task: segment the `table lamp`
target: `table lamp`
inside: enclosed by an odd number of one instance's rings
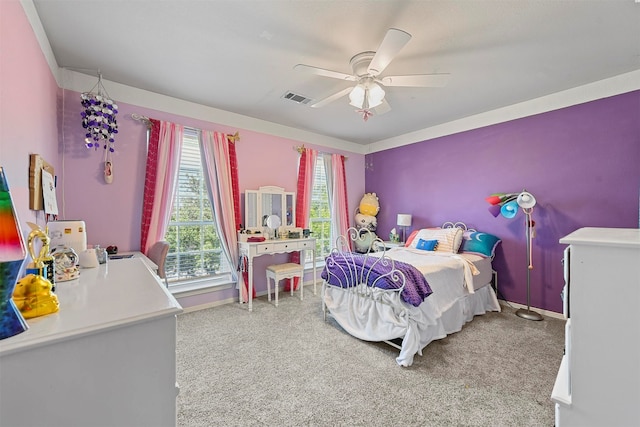
[[[401,227],[402,229],[402,242],[406,242],[406,228],[411,226],[412,219],[412,215],[410,214],[398,214],[397,217],[397,225]]]

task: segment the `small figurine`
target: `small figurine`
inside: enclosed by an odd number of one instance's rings
[[[56,295],[51,292],[52,285],[47,279],[42,276],[34,274],[28,274],[20,280],[17,283],[13,293],[13,301],[25,319],[37,317],[57,312],[59,309],[59,303]]]
[[[64,246],[58,246],[52,250],[52,255],[54,259],[55,266],[56,280],[58,282],[73,280],[79,277],[80,274],[79,269],[79,258],[76,252],[72,248]]]

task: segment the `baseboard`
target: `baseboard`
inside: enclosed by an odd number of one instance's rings
[[[215,307],[231,303],[238,303],[239,299],[235,297],[233,298],[228,298],[224,300],[215,301],[195,306],[191,306],[183,309],[183,313],[188,313],[206,309]],[[530,308],[544,316],[562,320],[566,320],[563,314],[547,310],[540,309],[533,307]],[[526,308],[526,306],[521,304],[500,299],[498,299],[499,303],[506,306],[517,309],[522,308]],[[266,295],[266,290],[256,293],[256,297],[260,297]],[[310,282],[305,282],[304,286],[308,288],[314,285]]]
[[[535,311],[544,316],[558,319],[562,320],[566,320],[563,313],[559,313],[551,311],[540,309],[531,306],[531,311]],[[499,304],[507,306],[517,309],[524,308],[528,306],[517,303],[499,299]]]
[[[182,314],[184,314],[224,305],[228,304],[233,303],[239,304],[239,297],[235,297],[222,300],[214,301],[204,304],[197,305],[184,308]],[[268,292],[265,290],[260,292],[256,292],[256,298],[258,297],[265,296]],[[308,288],[313,287],[313,283],[311,281],[307,281],[302,285]],[[316,287],[318,284],[316,282]]]

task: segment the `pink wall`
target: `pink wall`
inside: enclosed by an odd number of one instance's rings
[[[37,40],[20,3],[13,0],[1,0],[0,6],[0,164],[5,171],[24,234],[28,229],[26,222],[35,222],[44,226],[44,217],[42,213],[29,210],[29,155],[33,153],[39,154],[54,167],[57,173],[59,169],[57,107],[59,89],[43,55]]]
[[[132,112],[163,120],[173,121],[187,126],[230,133],[240,132],[241,139],[237,144],[240,191],[266,185],[276,185],[295,192],[298,154],[293,147],[303,144],[298,141],[235,128],[207,121],[193,119],[175,114],[121,103],[118,118],[119,130],[113,162],[114,179],[112,184],[105,184],[103,177],[103,151],[88,150],[84,145],[84,133],[80,120],[81,105],[78,92],[59,89],[20,3],[13,0],[1,0],[0,8],[0,164],[5,168],[24,233],[27,221],[45,224],[43,213],[28,210],[28,176],[29,154],[37,153],[54,166],[58,181],[57,190],[60,219],[82,219],[87,223],[88,244],[117,245],[121,251],[139,250],[140,222],[146,152],[146,127],[130,118]],[[347,172],[350,211],[355,210],[364,190],[364,155],[356,154],[305,144],[320,151],[337,152],[348,156]],[[216,294],[193,296],[180,301],[184,306],[197,305],[237,297],[237,292],[230,289]],[[266,287],[266,281],[259,275],[255,281],[258,292]]]
[[[64,134],[61,139],[64,164],[63,179],[64,197],[59,193],[60,204],[64,206],[64,219],[81,219],[86,221],[88,244],[117,245],[120,251],[139,250],[141,210],[146,160],[146,126],[130,117],[134,113],[157,119],[171,121],[195,128],[231,133],[239,132],[241,140],[236,145],[239,169],[239,182],[241,194],[246,189],[254,189],[266,185],[277,185],[291,191],[296,191],[298,153],[293,149],[302,142],[240,129],[122,103],[118,103],[119,109],[118,120],[119,132],[116,138],[116,151],[113,157],[113,184],[105,184],[103,174],[103,149],[96,151],[84,147],[84,131],[80,123],[81,108],[79,94],[65,89],[63,106],[61,114],[64,118]],[[350,211],[355,210],[364,190],[364,155],[342,152],[350,158],[346,161]],[[204,294],[181,298],[180,303],[185,307],[207,304],[237,297],[237,290],[227,289]],[[266,289],[266,280],[262,272],[266,266],[274,261],[273,257],[267,256],[255,260],[254,267],[256,274],[254,285],[258,293]],[[321,150],[328,150],[321,147],[305,144],[305,146]]]
[[[195,128],[231,133],[239,131],[240,141],[236,143],[239,168],[239,183],[241,192],[267,185],[277,185],[291,192],[296,190],[298,153],[293,149],[302,142],[240,129],[118,102],[119,110],[118,118],[119,131],[115,142],[116,151],[113,156],[113,184],[105,184],[103,174],[103,150],[87,149],[84,144],[84,131],[80,122],[81,107],[79,93],[64,89],[63,115],[64,119],[64,132],[61,150],[64,154],[64,170],[63,175],[64,197],[59,193],[60,204],[64,206],[64,219],[83,219],[87,225],[88,244],[115,245],[121,250],[139,250],[141,209],[146,159],[146,126],[130,117],[133,112],[160,120],[171,121]],[[352,211],[358,203],[364,189],[364,155],[341,152],[349,157],[347,171]],[[305,144],[322,151],[322,147]]]

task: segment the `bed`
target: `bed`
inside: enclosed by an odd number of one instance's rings
[[[416,354],[422,355],[422,349],[431,342],[458,331],[476,316],[501,309],[491,283],[497,284],[497,275],[492,267],[492,261],[500,239],[490,234],[470,229],[463,223],[447,222],[441,227],[416,230],[409,237],[404,247],[386,248],[384,242],[367,234],[367,230],[348,229],[347,235],[338,238],[335,246],[326,258],[322,276],[322,308],[325,319],[329,314],[348,333],[361,340],[389,343],[400,351],[395,361],[402,366],[411,366]],[[351,248],[362,248],[362,241],[373,242],[363,250],[357,252]]]

